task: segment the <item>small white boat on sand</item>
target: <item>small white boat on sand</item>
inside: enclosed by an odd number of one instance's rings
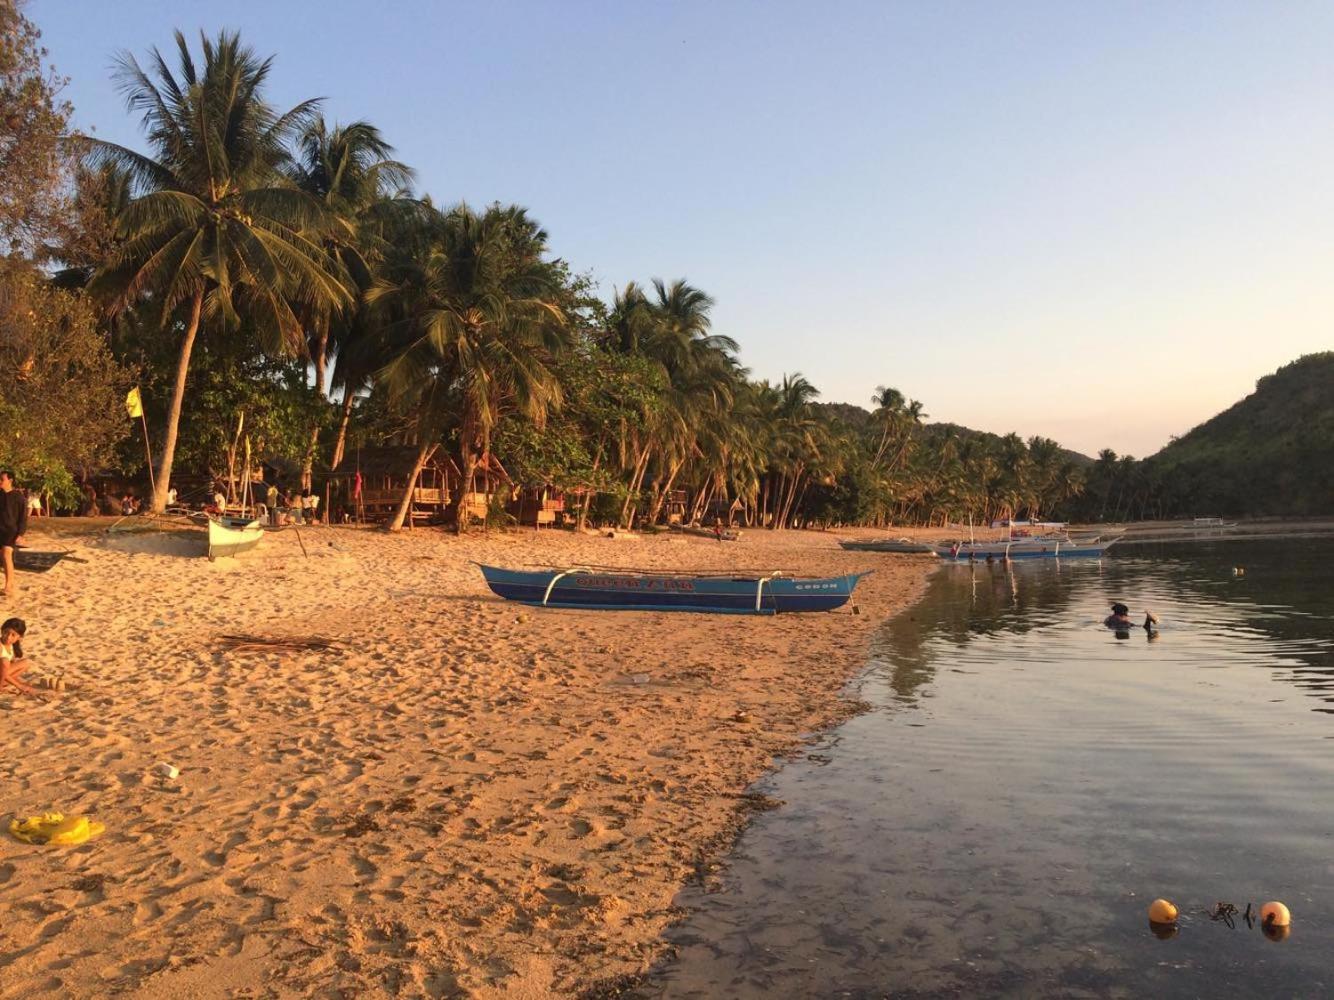
[[[208,557],[210,561],[225,557],[232,557],[255,548],[262,539],[264,532],[260,521],[254,518],[221,516],[210,518],[208,524]]]

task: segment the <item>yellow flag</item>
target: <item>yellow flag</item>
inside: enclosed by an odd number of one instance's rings
[[[135,387],[128,392],[126,397],[125,404],[128,416],[130,419],[141,417],[143,414],[142,401],[139,388]]]

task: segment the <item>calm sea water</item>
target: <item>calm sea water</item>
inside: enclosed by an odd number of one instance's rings
[[[678,953],[641,993],[645,997],[1118,996],[1188,997],[1257,991],[1276,996],[1334,996],[1334,542],[1240,543],[1127,549],[1100,563],[941,567],[919,607],[885,626],[859,693],[874,709],[844,725],[757,787],[786,804],[760,816],[741,838],[718,891],[689,890],[681,901],[693,915],[671,934]],[[1290,936],[1277,942],[1238,920],[1234,929],[1209,917],[1217,902],[1258,905],[1271,898],[1286,901],[1294,915]],[[1155,612],[1164,624],[1155,641],[1137,628],[1124,640],[1099,625],[1112,599]],[[1150,931],[1145,908],[1156,895],[1173,899],[1183,911],[1176,936],[1162,940]]]

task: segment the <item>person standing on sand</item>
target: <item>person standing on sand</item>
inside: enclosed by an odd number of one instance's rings
[[[2,554],[4,571],[4,597],[13,597],[17,592],[14,577],[13,556],[15,547],[21,543],[27,528],[28,507],[25,499],[15,487],[13,473],[9,470],[0,470],[0,550]]]

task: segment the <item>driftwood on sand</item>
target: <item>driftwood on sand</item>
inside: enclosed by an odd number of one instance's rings
[[[221,634],[216,641],[229,652],[312,652],[336,650],[340,645],[337,641],[319,636],[302,637],[298,636],[267,636],[244,634]]]

